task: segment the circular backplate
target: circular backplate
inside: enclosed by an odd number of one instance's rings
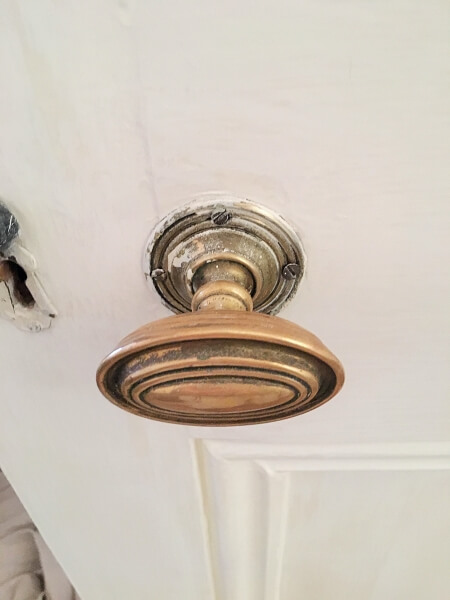
[[[177,313],[190,311],[194,292],[192,283],[195,270],[206,263],[222,260],[236,262],[246,267],[253,279],[253,288],[252,292],[254,311],[275,314],[294,296],[304,272],[305,257],[300,240],[295,232],[282,217],[267,208],[253,202],[224,194],[215,193],[205,195],[174,211],[159,223],[150,234],[144,257],[144,271],[147,278],[154,286],[166,306]]]
[[[256,424],[291,417],[311,410],[327,401],[339,391],[345,378],[341,364],[316,336],[289,321],[262,314],[221,311],[205,311],[196,313],[173,316],[145,325],[124,339],[119,345],[102,363],[97,373],[97,383],[103,394],[111,401],[125,410],[147,418],[178,423],[215,426]]]

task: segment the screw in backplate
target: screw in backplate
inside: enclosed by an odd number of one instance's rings
[[[301,275],[301,266],[298,264],[294,263],[290,263],[286,265],[285,265],[282,271],[282,273],[283,277],[287,280],[293,280],[297,278],[297,277]]]
[[[228,223],[232,217],[231,213],[225,208],[221,207],[217,207],[211,214],[211,221],[216,225],[222,226]]]
[[[164,269],[160,268],[157,268],[152,271],[150,276],[151,276],[152,279],[162,281],[166,279],[167,275],[167,274]]]

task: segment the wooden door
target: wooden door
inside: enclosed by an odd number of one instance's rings
[[[36,274],[58,314],[50,329],[35,333],[19,331],[10,320],[0,321],[0,465],[84,600],[250,600],[444,598],[450,594],[447,565],[449,529],[448,285],[449,97],[448,2],[395,1],[388,3],[295,1],[165,2],[134,0],[65,2],[8,0],[0,8],[0,195],[21,221],[21,244],[37,260]],[[343,361],[348,380],[341,394],[324,407],[293,420],[251,427],[219,429],[176,426],[142,420],[107,403],[94,384],[97,364],[119,339],[143,323],[169,315],[144,280],[140,262],[146,237],[154,223],[193,194],[224,189],[253,199],[279,211],[300,230],[308,259],[308,271],[296,300],[281,314],[320,335]]]

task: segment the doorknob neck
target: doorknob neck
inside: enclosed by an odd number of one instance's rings
[[[253,309],[253,303],[252,298],[247,290],[236,282],[224,281],[211,281],[203,285],[195,294],[192,301],[192,311],[217,310],[246,311],[251,312]]]
[[[216,260],[205,264],[198,268],[193,277],[193,288],[195,292],[192,301],[192,311],[203,310],[220,310],[253,311],[253,303],[251,293],[254,288],[254,282],[252,276],[246,267],[236,262],[228,260]]]

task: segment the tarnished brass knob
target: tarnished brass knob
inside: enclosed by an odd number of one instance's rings
[[[291,322],[262,312],[275,312],[294,294],[303,271],[304,257],[298,237],[280,217],[253,203],[220,197],[221,205],[217,210],[217,200],[194,205],[176,212],[153,231],[149,244],[147,272],[165,301],[172,309],[184,312],[189,300],[193,312],[170,317],[145,325],[124,339],[102,363],[97,372],[98,386],[105,396],[120,407],[138,415],[169,422],[200,425],[238,425],[259,423],[286,418],[308,411],[327,401],[339,391],[344,381],[343,369],[337,358],[312,334]],[[211,216],[225,212],[228,217],[217,224]],[[275,265],[275,272],[268,272],[264,257]],[[250,246],[242,241],[244,236],[251,236]],[[287,264],[296,267],[286,271]],[[260,252],[254,252],[260,243]]]

